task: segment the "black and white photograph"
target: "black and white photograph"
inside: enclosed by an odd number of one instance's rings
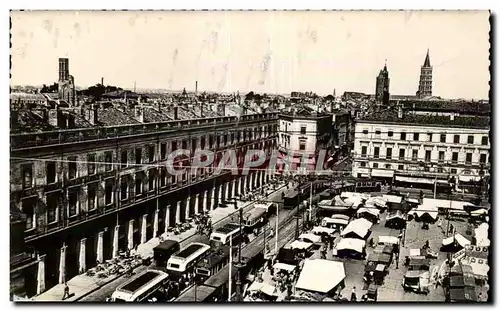
[[[484,304],[492,300],[490,289],[492,170],[491,32],[491,12],[486,10],[267,10],[159,10],[155,11],[67,10],[11,10],[10,15],[9,193],[10,205],[10,300],[19,304],[43,302],[122,304],[231,303],[325,303],[432,302]]]

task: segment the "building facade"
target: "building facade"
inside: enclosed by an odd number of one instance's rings
[[[302,171],[297,171],[297,173],[306,173],[306,171],[315,170],[317,161],[322,160],[326,161],[332,149],[333,137],[332,114],[326,114],[312,113],[309,111],[301,111],[288,114],[279,114],[279,121],[278,149],[282,158],[289,158],[291,161],[291,171],[296,170],[300,164],[304,155],[308,155],[308,163],[307,167],[302,167]],[[326,150],[325,159],[318,159],[320,150]]]
[[[239,165],[243,164],[246,150],[251,149],[265,150],[269,154],[276,144],[278,114],[262,114],[246,115],[239,117],[208,117],[145,123],[152,117],[149,113],[143,117],[144,123],[130,124],[133,119],[117,119],[122,125],[100,127],[96,121],[90,127],[61,130],[14,133],[10,135],[11,151],[11,209],[19,209],[26,217],[24,240],[27,246],[38,253],[38,276],[26,283],[29,293],[38,293],[83,272],[99,263],[117,256],[119,252],[127,250],[145,242],[197,213],[211,210],[233,197],[263,184],[271,178],[263,171],[252,171],[246,176],[232,175],[230,171],[216,172],[215,164],[208,168],[189,169],[180,176],[170,175],[166,168],[167,156],[177,149],[200,150],[210,150],[218,153],[215,158],[218,162],[225,150],[235,150]],[[107,111],[106,119],[116,118],[121,110],[110,108],[104,109],[92,110],[91,118]],[[190,159],[182,158],[176,160],[175,164],[190,168]],[[181,113],[174,110],[175,117]]]
[[[427,97],[432,96],[432,77],[433,69],[430,62],[429,50],[427,50],[427,53],[424,62],[423,66],[421,66],[419,85],[417,93],[417,97],[419,98],[423,98]]]
[[[74,106],[76,100],[75,83],[74,78],[69,72],[69,58],[59,58],[59,70],[58,91],[58,95],[59,99],[68,103],[69,105]]]
[[[387,69],[387,65],[384,65],[384,67],[379,73],[376,80],[376,84],[375,99],[378,104],[382,104],[387,105],[389,102],[389,87],[390,83],[389,74]]]
[[[352,171],[354,177],[384,179],[391,182],[400,182],[415,187],[432,188],[435,182],[447,184],[451,176],[458,181],[458,185],[477,182],[484,176],[488,175],[490,142],[489,137],[489,118],[483,117],[427,116],[425,115],[405,114],[400,110],[398,115],[391,113],[369,115],[357,121],[355,133],[354,152],[354,160]]]

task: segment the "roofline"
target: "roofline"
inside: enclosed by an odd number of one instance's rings
[[[380,124],[401,125],[407,125],[418,126],[427,127],[431,126],[440,127],[447,127],[445,128],[452,127],[457,128],[474,129],[478,129],[489,130],[492,128],[488,127],[467,126],[464,126],[451,124],[453,125],[433,124],[412,123],[397,122],[385,121],[377,121],[363,120],[359,119],[361,120],[357,120],[357,123]]]

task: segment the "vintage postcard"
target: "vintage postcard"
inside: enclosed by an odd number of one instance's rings
[[[15,301],[47,301],[120,303],[235,302],[488,302],[491,190],[490,11],[285,11],[11,11],[10,148],[10,298]]]

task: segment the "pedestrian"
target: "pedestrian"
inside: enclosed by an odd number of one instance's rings
[[[351,297],[351,301],[355,302],[356,300],[357,302],[356,292],[356,288],[354,285],[352,290]]]
[[[64,292],[62,300],[66,300],[64,299],[69,298],[70,295],[69,288],[66,282],[64,284]]]

